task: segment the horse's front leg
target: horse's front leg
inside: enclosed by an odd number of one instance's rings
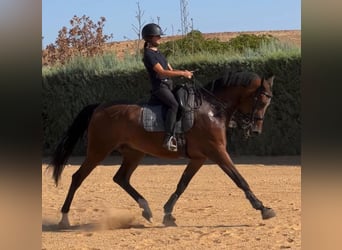
[[[206,159],[207,158],[204,158],[200,159],[195,159],[197,160],[192,159],[188,164],[183,173],[182,176],[179,181],[175,192],[171,195],[169,199],[164,206],[164,215],[163,224],[166,226],[177,226],[175,222],[175,217],[173,217],[172,212],[175,204],[181,195],[185,190],[192,178],[197,172],[203,164]]]
[[[247,182],[238,171],[235,167],[224,146],[220,146],[217,151],[210,156],[210,159],[217,163],[220,167],[235,183],[239,188],[243,190],[247,198],[250,202],[254,209],[260,210],[262,215],[262,219],[268,219],[273,217],[276,215],[273,209],[264,206],[262,202],[256,197],[250,188]]]

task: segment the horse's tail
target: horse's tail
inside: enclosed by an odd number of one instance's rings
[[[73,122],[64,135],[58,144],[52,156],[52,159],[49,167],[53,167],[53,178],[55,182],[56,186],[57,186],[61,175],[66,163],[72,152],[78,140],[82,137],[88,126],[92,115],[94,111],[99,104],[92,104],[83,108],[76,117]]]

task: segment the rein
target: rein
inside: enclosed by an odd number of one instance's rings
[[[200,87],[201,89],[202,90],[208,95],[214,99],[215,99],[215,101],[220,107],[221,108],[225,111],[226,111],[230,108],[229,107],[226,103],[222,101],[218,98],[210,91],[204,88],[205,87]]]
[[[216,101],[214,105],[218,105],[225,113],[229,108],[229,107],[226,103],[222,101],[213,94],[214,87],[215,83],[215,81],[212,82],[212,86],[211,86],[210,90],[208,90],[202,86],[203,84],[199,81],[194,78],[194,75],[193,77],[193,83],[196,89],[197,89],[198,84],[197,86],[196,81],[202,84],[199,85],[200,90],[202,90],[202,91]]]

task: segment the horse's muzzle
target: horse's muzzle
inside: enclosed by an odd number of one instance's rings
[[[263,123],[263,118],[255,118],[254,124],[253,122],[251,129],[251,132],[253,136],[260,135],[262,133]]]
[[[254,126],[251,130],[253,136],[260,135],[262,132],[262,128],[259,126]]]

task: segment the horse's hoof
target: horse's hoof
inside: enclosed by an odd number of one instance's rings
[[[149,213],[145,211],[144,212],[143,210],[142,215],[149,223],[153,223],[153,221],[152,214]]]
[[[264,220],[269,219],[276,216],[276,214],[273,209],[265,207],[266,208],[262,209],[261,214],[262,212],[262,219]]]
[[[70,228],[70,224],[62,221],[60,223],[59,221],[58,228],[61,229],[65,229]]]
[[[175,227],[178,225],[175,222],[176,219],[170,214],[166,214],[168,215],[164,215],[163,222],[164,225],[168,227]]]
[[[68,218],[68,214],[67,213],[63,213],[62,216],[62,218],[58,225],[58,228],[62,229],[66,229],[70,227],[70,223]]]

